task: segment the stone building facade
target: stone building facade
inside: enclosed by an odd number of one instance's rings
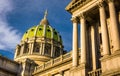
[[[14,60],[16,61],[12,61],[8,59],[1,56],[0,57],[0,74],[3,76],[119,76],[120,74],[120,1],[118,0],[71,0],[71,1],[65,9],[69,12],[72,16],[71,20],[73,24],[73,44],[72,49],[70,52],[66,53],[63,48],[62,39],[58,32],[53,28],[50,25],[48,20],[47,19],[47,10],[46,12],[43,19],[41,20],[39,25],[33,27],[26,31],[19,45],[17,45]],[[80,47],[78,46],[79,42],[78,37],[78,32],[80,32]],[[80,31],[78,30],[78,26],[80,26]]]

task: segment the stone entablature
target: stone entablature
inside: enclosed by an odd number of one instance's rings
[[[80,8],[85,5],[91,1],[93,0],[74,0],[70,3],[71,4],[67,6],[66,9],[68,11],[72,12],[78,9],[79,8]]]

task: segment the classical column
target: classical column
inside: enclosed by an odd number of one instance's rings
[[[31,43],[28,43],[28,46],[29,44],[27,51],[28,49],[28,54],[31,54]]]
[[[85,18],[83,14],[80,14],[80,18],[81,28],[81,41],[80,39],[81,43],[81,63],[86,63],[86,58],[87,60],[86,56],[86,52],[87,50],[86,47],[87,49],[86,38],[86,22]]]
[[[51,57],[54,57],[53,53],[54,54],[53,52],[54,50],[53,42],[51,45]]]
[[[47,44],[43,43],[42,46],[43,44],[42,49],[43,47],[42,54],[43,55],[45,55],[45,45]]]
[[[26,42],[22,43],[21,47],[21,51],[20,53],[22,56],[25,50],[25,43]]]
[[[75,18],[72,18],[73,26],[73,48],[72,46],[73,52],[72,51],[73,58],[72,56],[73,60],[72,62],[74,67],[76,67],[78,64],[78,24],[76,16]]]
[[[31,43],[31,54],[33,54],[34,48],[34,43],[35,42]]]
[[[20,45],[17,45],[16,48],[15,52],[14,59],[18,56],[16,55],[20,55]]]
[[[42,48],[43,44],[42,42],[40,45],[40,55],[42,55],[42,54],[43,46]]]
[[[100,2],[99,7],[100,19],[101,27],[102,37],[103,49],[104,55],[109,55],[110,54],[109,43],[108,29],[107,27],[106,16],[104,5],[101,3]]]
[[[112,40],[113,48],[115,51],[120,49],[120,40],[119,35],[118,24],[116,16],[116,12],[114,4],[114,1],[113,3],[114,0],[108,0],[109,10],[111,23],[111,27],[112,33],[111,31],[113,38]]]
[[[95,30],[94,26],[91,26],[91,39],[92,51],[92,58],[93,70],[96,70],[97,68],[97,63],[96,58],[97,60],[96,53],[96,49],[95,45],[96,47],[95,42]]]

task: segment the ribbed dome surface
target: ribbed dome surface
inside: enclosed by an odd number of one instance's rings
[[[27,30],[24,34],[22,40],[23,41],[28,38],[29,40],[29,38],[38,37],[43,38],[43,37],[51,39],[53,39],[58,42],[62,43],[62,41],[61,37],[58,32],[49,25],[37,25],[39,26],[34,26]]]

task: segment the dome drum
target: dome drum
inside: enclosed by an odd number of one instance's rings
[[[52,60],[52,58],[45,56],[37,54],[28,55],[24,54],[24,55],[20,56],[14,60],[17,61],[21,61],[28,58],[35,61],[38,65],[45,62],[49,61],[51,58]]]
[[[40,55],[40,56],[36,58],[36,59],[42,56],[45,56],[45,58],[48,57],[47,60],[51,58],[53,58],[57,57],[62,54],[63,49],[61,47],[63,46],[54,45],[56,44],[44,43],[37,42],[33,43],[25,43],[21,45],[19,45],[19,48],[16,48],[16,53],[17,53],[15,57],[16,57],[15,60],[22,58],[20,57],[24,58],[22,57],[27,55],[28,59],[30,55]]]

